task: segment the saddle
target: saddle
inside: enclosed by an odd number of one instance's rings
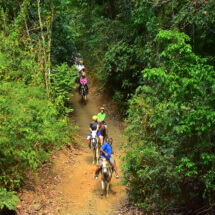
[[[113,171],[113,166],[110,161],[109,159],[105,158],[109,164],[109,169],[111,167]],[[101,156],[100,159],[103,159]]]

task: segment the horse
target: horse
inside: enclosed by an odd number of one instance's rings
[[[92,136],[90,140],[91,147],[93,152],[93,164],[95,164],[95,161],[98,166],[98,163],[100,155],[100,144],[98,140],[97,133],[96,129],[95,131],[92,131]]]
[[[83,98],[86,102],[87,96],[87,94],[86,89],[84,84],[81,84],[80,91],[80,95],[82,96],[82,100]]]
[[[99,127],[99,129],[101,134],[103,138],[103,142],[105,142],[106,139],[107,141],[108,137],[106,131],[105,125],[104,122],[99,122],[100,129]]]
[[[101,172],[102,176],[101,178],[102,190],[102,195],[104,195],[106,190],[106,197],[108,197],[109,189],[110,182],[112,177],[113,169],[113,168],[109,161],[105,158],[101,158],[102,164],[102,168]]]

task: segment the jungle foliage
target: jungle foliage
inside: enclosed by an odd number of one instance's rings
[[[101,81],[103,89],[108,91],[120,106],[123,114],[127,108],[127,121],[129,125],[126,131],[129,140],[124,144],[125,156],[123,160],[124,181],[128,186],[130,200],[147,211],[165,214],[181,213],[190,214],[214,213],[215,174],[214,165],[215,159],[214,155],[215,149],[215,84],[214,52],[215,40],[214,15],[215,1],[195,0],[170,1],[156,0],[110,0],[106,1],[88,0],[79,0],[72,4],[76,9],[73,13],[75,26],[80,35],[75,39],[82,45],[86,64]]]
[[[27,171],[35,171],[50,155],[55,150],[60,148],[62,144],[68,144],[70,141],[70,136],[74,134],[75,126],[68,122],[67,114],[73,110],[65,107],[70,95],[69,93],[74,85],[75,81],[76,71],[68,66],[67,62],[70,60],[71,50],[75,52],[72,29],[69,27],[70,17],[66,10],[68,2],[59,0],[51,1],[34,1],[24,0],[18,1],[6,0],[8,1],[1,0],[0,5],[0,95],[0,191],[0,209],[6,207],[9,209],[14,209],[18,200],[15,194],[20,187]]]

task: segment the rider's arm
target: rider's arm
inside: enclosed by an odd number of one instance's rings
[[[91,123],[89,125],[90,132],[92,132]]]
[[[109,156],[108,155],[101,147],[100,150],[100,151],[104,153],[105,156]]]

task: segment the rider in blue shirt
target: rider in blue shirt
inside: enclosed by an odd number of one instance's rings
[[[112,154],[112,147],[107,141],[106,144],[105,142],[101,148],[102,150],[101,157],[103,157],[107,159],[110,159]],[[106,156],[107,153],[108,156]]]
[[[113,167],[115,171],[117,180],[119,178],[118,169],[114,160],[112,156],[113,153],[112,148],[113,139],[109,137],[108,142],[104,143],[100,149],[101,153],[101,158],[105,158],[109,160],[109,161]],[[102,167],[102,162],[100,158],[99,163],[97,169],[95,171],[94,179],[97,179],[98,178],[98,174]]]

